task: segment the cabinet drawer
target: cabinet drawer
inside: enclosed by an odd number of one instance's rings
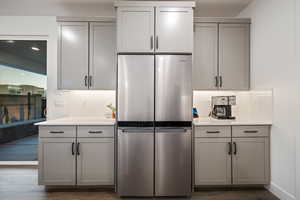
[[[233,126],[232,129],[232,137],[268,137],[269,135],[269,126]]]
[[[231,127],[229,126],[198,126],[200,127],[195,127],[195,137],[231,137]]]
[[[78,137],[114,137],[114,126],[78,126]]]
[[[76,137],[76,126],[39,126],[39,137]]]

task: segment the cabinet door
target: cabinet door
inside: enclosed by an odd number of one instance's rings
[[[78,138],[76,147],[77,151],[77,185],[113,185],[114,183],[114,138]]]
[[[39,184],[46,185],[75,185],[76,181],[75,167],[76,161],[75,149],[72,147],[75,147],[75,138],[41,138],[39,146]]]
[[[193,88],[197,90],[202,90],[202,89],[206,90],[217,89],[218,87],[217,77],[218,73],[218,24],[214,23],[196,23],[194,33],[194,52],[193,56],[194,60],[193,71]]]
[[[233,158],[232,156],[233,162],[233,184],[269,184],[269,147],[268,138],[233,138]]]
[[[195,141],[195,185],[227,185],[231,184],[231,157],[230,150],[231,138],[196,138]]]
[[[250,85],[249,77],[250,75],[250,43],[249,28],[249,24],[219,24],[219,62],[220,84],[220,88],[226,90],[230,89],[239,90],[245,90],[249,89]]]
[[[116,86],[116,23],[98,23],[90,23],[90,78],[89,82],[90,86],[89,87],[90,89],[105,90],[115,90]]]
[[[156,51],[159,52],[192,53],[193,49],[193,12],[192,8],[174,8],[158,7],[156,10]]]
[[[119,7],[117,13],[117,23],[118,29],[117,36],[118,52],[153,52],[154,50],[154,7]]]
[[[88,89],[87,79],[88,73],[88,22],[64,22],[59,24],[59,32],[58,55],[58,83],[59,89]]]

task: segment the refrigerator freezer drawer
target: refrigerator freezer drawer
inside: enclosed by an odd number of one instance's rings
[[[191,153],[192,155],[191,146],[191,129],[177,128],[179,129],[156,129],[155,138],[155,196],[190,196],[192,184],[191,183]]]
[[[149,128],[130,128],[126,129],[118,129],[118,181],[117,188],[119,196],[137,197],[138,196],[153,196],[154,188],[154,179],[153,181],[154,173],[154,130]]]
[[[156,55],[155,60],[156,66],[155,73],[155,81],[156,85],[155,92],[155,117],[156,121],[192,121],[192,55]]]
[[[118,58],[118,111],[118,121],[154,121],[154,55],[119,55]]]

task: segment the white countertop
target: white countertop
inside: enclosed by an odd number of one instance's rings
[[[239,125],[272,125],[272,121],[260,120],[238,120],[240,119],[232,120],[220,120],[212,118],[198,118],[193,120],[193,124],[196,126],[211,126],[226,125],[230,126]]]
[[[89,126],[98,125],[104,126],[107,125],[114,125],[115,123],[115,119],[109,119],[97,117],[70,117],[66,118],[62,118],[51,120],[49,120],[37,123],[35,125],[43,126],[52,125],[91,125]]]

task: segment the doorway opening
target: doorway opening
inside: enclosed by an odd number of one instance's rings
[[[0,162],[10,162],[37,161],[38,143],[38,129],[33,123],[44,121],[46,117],[46,101],[47,79],[47,40],[0,40]]]

